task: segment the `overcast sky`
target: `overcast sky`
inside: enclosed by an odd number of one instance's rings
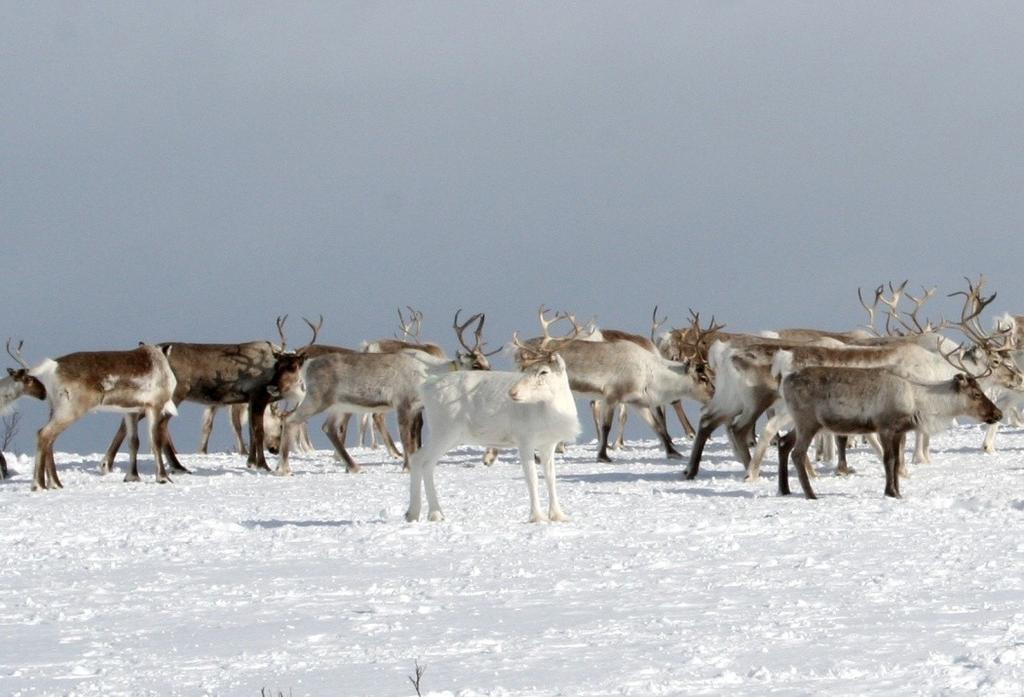
[[[0,7],[0,228],[3,236],[2,333],[23,338],[30,361],[84,349],[131,348],[137,340],[235,341],[273,337],[275,315],[326,315],[322,341],[348,345],[395,331],[395,306],[411,304],[425,311],[424,335],[452,349],[451,316],[457,307],[488,311],[487,336],[495,347],[517,329],[535,331],[539,303],[597,316],[603,325],[645,331],[656,302],[680,325],[692,306],[740,330],[800,326],[847,327],[864,321],[855,289],[896,278],[956,291],[965,275],[987,274],[999,310],[1024,311],[1020,226],[1024,211],[1024,7],[1017,3],[543,2],[467,3],[26,3],[2,0]],[[102,451],[110,418],[70,430],[57,445],[64,450]],[[45,414],[21,403],[28,422],[17,446],[28,450]],[[194,447],[194,426],[174,425],[183,449]],[[293,344],[305,339],[304,325],[291,321]]]

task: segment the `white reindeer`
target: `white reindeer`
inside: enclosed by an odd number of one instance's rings
[[[444,520],[434,482],[434,469],[440,457],[457,445],[470,444],[492,447],[517,447],[529,492],[531,522],[568,520],[558,503],[554,467],[554,453],[557,442],[574,440],[581,431],[574,399],[569,384],[565,363],[557,353],[542,355],[519,344],[520,350],[528,351],[533,360],[522,373],[482,371],[448,373],[424,383],[421,390],[425,421],[429,434],[423,448],[411,455],[410,501],[406,519],[411,522],[419,519],[421,508],[421,487],[426,489],[429,521]],[[548,492],[548,510],[546,516],[540,509],[534,452],[539,453]]]

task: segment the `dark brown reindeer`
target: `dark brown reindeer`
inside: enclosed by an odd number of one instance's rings
[[[54,442],[64,430],[89,412],[101,410],[125,413],[125,422],[137,424],[138,415],[144,413],[150,420],[150,436],[156,468],[156,482],[169,482],[163,459],[164,436],[167,422],[176,412],[173,396],[176,380],[168,361],[172,348],[143,344],[131,351],[97,351],[72,353],[55,359],[46,359],[33,369],[21,357],[19,344],[18,350],[11,354],[26,370],[44,386],[51,413],[48,422],[38,431],[36,459],[33,478],[33,490],[62,487],[55,465],[53,450]]]
[[[248,467],[268,470],[264,449],[264,414],[271,399],[266,387],[274,380],[287,380],[287,376],[297,376],[310,348],[306,346],[295,352],[288,352],[283,329],[287,316],[277,318],[277,327],[281,342],[280,348],[267,340],[229,344],[170,342],[157,345],[168,352],[168,359],[177,382],[173,395],[174,405],[187,401],[220,406],[243,404],[248,405],[250,445],[247,460]],[[132,425],[122,424],[107,451],[101,469],[107,472],[111,470],[114,457]],[[162,437],[163,449],[173,472],[188,472],[178,460],[170,433]],[[131,480],[136,473],[130,471],[125,480]]]

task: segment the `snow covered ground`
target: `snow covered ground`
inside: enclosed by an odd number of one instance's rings
[[[479,450],[453,452],[437,470],[445,523],[406,524],[407,479],[380,451],[353,451],[367,465],[360,475],[346,475],[326,452],[293,460],[296,476],[283,479],[248,472],[239,456],[187,456],[196,473],[163,487],[152,483],[152,462],[143,463],[144,484],[97,475],[99,456],[59,455],[63,491],[31,494],[29,460],[11,463],[18,475],[0,487],[0,695],[259,695],[262,688],[298,696],[411,695],[414,660],[426,666],[422,693],[459,695],[892,694],[1024,695],[1024,430],[1002,432],[999,455],[982,455],[978,428],[965,426],[935,439],[934,465],[915,467],[900,501],[884,500],[882,468],[866,450],[852,454],[859,474],[842,480],[826,469],[815,485],[821,500],[776,497],[773,462],[760,483],[746,485],[722,438],[712,443],[697,481],[680,482],[681,463],[664,461],[653,443],[634,443],[610,465],[593,463],[594,445],[574,446],[559,464],[559,488],[570,523],[527,525],[527,493],[518,466],[506,457],[492,468],[477,465]]]

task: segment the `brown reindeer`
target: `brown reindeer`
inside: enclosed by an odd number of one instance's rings
[[[51,410],[50,418],[38,433],[36,459],[33,478],[33,490],[62,487],[55,465],[53,449],[55,440],[66,428],[91,411],[104,410],[125,413],[127,422],[137,423],[138,414],[145,413],[150,420],[150,437],[156,468],[156,482],[169,482],[163,459],[163,435],[166,430],[166,422],[177,412],[171,397],[177,384],[167,358],[171,348],[143,344],[131,351],[97,351],[73,353],[54,359],[48,359],[31,369],[18,352],[11,355],[43,385]]]
[[[905,379],[885,369],[864,368],[809,367],[789,373],[782,381],[781,392],[796,425],[796,429],[779,441],[779,494],[789,495],[788,458],[791,451],[805,497],[811,499],[816,498],[807,473],[807,450],[816,433],[822,428],[845,434],[878,432],[882,444],[885,473],[885,496],[900,498],[899,475],[899,453],[904,435],[911,430],[933,431],[947,428],[950,418],[965,415],[990,424],[1002,419],[1002,413],[985,395],[975,379],[962,373],[949,380],[933,383],[921,383]]]
[[[271,399],[267,387],[277,374],[297,374],[310,349],[308,345],[295,352],[287,352],[283,328],[287,316],[277,318],[277,324],[281,345],[277,346],[267,340],[230,344],[170,342],[157,345],[168,352],[168,359],[177,381],[173,396],[175,405],[187,400],[206,405],[247,404],[249,411],[249,432],[251,445],[247,458],[247,466],[269,471],[264,452],[264,414]],[[114,457],[131,425],[122,424],[106,453],[101,467],[103,471],[111,471]],[[172,471],[188,472],[178,460],[172,440],[168,432],[161,440]]]

